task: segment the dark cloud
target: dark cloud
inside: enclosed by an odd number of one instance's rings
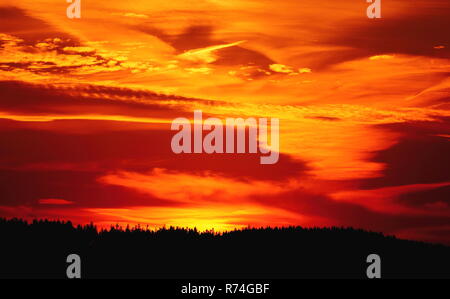
[[[214,27],[210,26],[194,26],[188,27],[185,31],[178,35],[170,35],[152,27],[140,26],[142,27],[134,27],[134,28],[155,36],[168,43],[172,46],[181,54],[189,50],[208,47],[217,45],[230,43],[230,41],[219,40],[213,38]],[[268,71],[268,66],[275,63],[275,62],[262,53],[239,46],[228,47],[217,51],[219,58],[213,63],[219,65],[254,65],[259,67]],[[236,40],[231,42],[237,42]]]
[[[450,186],[442,186],[444,187],[434,188],[434,189],[415,192],[408,193],[400,195],[399,202],[405,205],[424,208],[438,208],[442,211],[444,209],[450,209]]]
[[[96,171],[105,173],[122,170],[146,173],[154,168],[163,168],[175,171],[203,174],[205,172],[212,172],[236,179],[249,180],[257,179],[264,180],[282,181],[290,177],[298,177],[305,174],[307,168],[304,162],[294,160],[287,155],[281,154],[278,163],[273,165],[260,165],[260,155],[250,154],[218,154],[214,155],[200,154],[189,154],[177,155],[172,152],[171,145],[171,140],[175,132],[170,131],[170,123],[164,128],[156,129],[150,125],[143,126],[138,129],[129,129],[125,132],[119,129],[117,122],[112,129],[107,126],[113,122],[97,121],[89,121],[90,132],[86,128],[83,120],[70,121],[70,128],[75,129],[75,133],[68,131],[69,127],[64,125],[66,121],[58,121],[54,126],[61,126],[63,130],[57,130],[47,127],[48,131],[43,131],[43,127],[33,128],[22,126],[22,122],[16,122],[3,120],[3,128],[0,132],[0,169],[64,169]],[[81,127],[81,134],[76,129],[76,125]],[[121,126],[127,127],[127,123],[122,121]],[[103,130],[95,128],[99,125]]]
[[[75,87],[60,87],[49,85],[30,84],[16,81],[0,81],[0,90],[2,94],[0,101],[0,110],[4,112],[38,115],[55,114],[59,115],[82,114],[117,115],[139,117],[173,117],[191,116],[192,112],[181,111],[172,106],[163,105],[156,103],[159,101],[181,101],[192,102],[197,101],[207,105],[218,104],[219,102],[206,101],[175,96],[161,95],[156,93],[145,91],[138,91],[124,88],[104,87],[88,85],[78,85]]]
[[[382,125],[377,127],[401,134],[399,141],[391,147],[374,154],[372,162],[384,163],[386,167],[381,177],[364,180],[361,187],[370,189],[391,186],[445,182],[450,181],[450,174],[449,170],[450,160],[450,143],[448,138],[437,136],[438,135],[450,133],[450,123],[448,118],[443,118],[442,121],[409,123]]]
[[[167,206],[176,205],[177,203],[173,201],[167,201],[153,197],[149,194],[141,194],[130,189],[117,186],[107,185],[97,182],[97,177],[103,174],[99,172],[75,171],[54,171],[49,170],[27,171],[0,170],[0,175],[2,179],[0,182],[0,206],[19,206],[40,207],[39,199],[55,198],[67,200],[75,203],[61,208],[71,209],[75,207],[90,208],[120,208],[134,206]]]
[[[301,54],[296,58],[308,61],[308,67],[316,69],[325,68],[338,63],[375,55],[396,53],[401,54],[425,56],[440,58],[450,58],[450,36],[445,28],[450,28],[450,2],[442,0],[432,2],[422,0],[413,2],[409,11],[405,8],[404,13],[390,13],[390,5],[395,6],[395,3],[383,3],[383,11],[388,13],[380,19],[373,20],[366,18],[344,21],[334,28],[330,28],[328,36],[319,42],[325,46],[344,47],[346,49],[317,51]],[[444,46],[444,48],[434,48],[437,46]]]
[[[8,6],[0,7],[0,33],[5,33],[23,39],[26,45],[33,45],[48,39],[60,38],[65,43],[60,46],[76,46],[80,44],[77,38],[67,33],[61,31],[42,20],[30,16],[23,10],[16,7]]]
[[[337,117],[321,116],[307,116],[304,118],[311,119],[315,119],[325,121],[329,121],[333,122],[337,121],[341,121],[342,119]]]

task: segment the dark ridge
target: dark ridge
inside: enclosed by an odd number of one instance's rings
[[[67,256],[76,253],[81,257],[82,278],[176,278],[180,279],[223,278],[233,279],[320,278],[366,278],[367,256],[375,253],[381,257],[382,278],[450,278],[450,246],[403,240],[377,233],[349,228],[306,228],[298,227],[276,228],[251,228],[223,233],[208,232],[172,227],[153,231],[140,227],[130,228],[112,227],[107,230],[98,230],[94,224],[74,227],[71,222],[42,220],[35,220],[31,223],[18,219],[0,219],[0,278],[66,278]]]

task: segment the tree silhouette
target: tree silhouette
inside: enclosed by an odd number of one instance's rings
[[[292,278],[366,278],[366,257],[374,252],[382,258],[382,274],[384,278],[450,278],[450,247],[413,241],[400,240],[392,236],[350,228],[304,228],[300,227],[272,228],[250,228],[222,233],[212,231],[200,232],[196,229],[188,229],[173,227],[153,231],[139,226],[122,228],[118,225],[99,230],[94,224],[73,226],[72,222],[41,220],[34,220],[30,223],[20,219],[0,219],[1,254],[0,259],[0,278],[65,278],[66,256],[75,253],[81,256],[83,278],[229,278],[237,279],[250,278],[255,279]]]

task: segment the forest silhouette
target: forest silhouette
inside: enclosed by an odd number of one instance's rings
[[[108,229],[99,229],[93,224],[82,226],[63,221],[35,220],[30,223],[20,219],[0,219],[1,254],[0,259],[0,278],[66,278],[67,255],[78,254],[81,258],[82,278],[171,278],[184,279],[225,278],[229,279],[326,278],[366,278],[367,256],[374,253],[382,258],[382,278],[450,278],[450,246],[403,240],[377,233],[349,228],[306,228],[298,227],[276,228],[251,228],[221,233],[200,232],[195,229],[165,228],[154,231],[139,227],[131,228],[112,227]]]

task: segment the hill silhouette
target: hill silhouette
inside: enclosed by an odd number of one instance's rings
[[[413,241],[401,240],[391,236],[349,228],[303,228],[299,227],[246,229],[217,234],[213,232],[199,232],[195,229],[165,228],[155,231],[139,228],[128,228],[112,227],[107,230],[98,230],[93,224],[73,227],[72,222],[36,220],[31,223],[18,219],[0,219],[0,278],[66,278],[66,256],[75,253],[82,258],[82,278],[167,278],[190,279],[202,278],[255,279],[297,278],[366,278],[366,259],[369,254],[376,253],[382,258],[382,278],[450,278],[450,247]]]

